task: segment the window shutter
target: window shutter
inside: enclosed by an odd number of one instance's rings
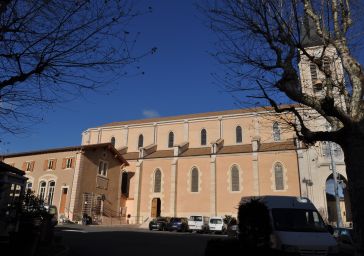
[[[33,171],[34,169],[35,161],[32,161],[31,164],[30,170]]]
[[[56,170],[56,167],[57,159],[54,159],[53,162],[52,170]]]
[[[45,160],[44,163],[43,170],[47,170],[48,168],[48,160]]]
[[[62,163],[62,169],[65,169],[66,167],[66,163],[67,159],[65,158],[63,158]]]
[[[26,162],[23,162],[22,169],[24,171],[26,171],[26,164],[27,166]]]
[[[71,168],[74,168],[75,166],[75,158],[70,158],[71,160]]]

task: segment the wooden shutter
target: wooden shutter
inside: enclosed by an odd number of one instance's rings
[[[62,169],[65,169],[66,167],[66,163],[67,159],[65,158],[63,158],[62,163]]]
[[[56,167],[57,159],[54,159],[53,162],[52,170],[56,170]]]
[[[22,169],[24,171],[26,171],[26,167],[27,163],[25,162],[23,162]]]
[[[43,170],[47,170],[48,168],[48,160],[46,160],[44,161]]]
[[[31,161],[30,171],[33,171],[34,169],[35,161]]]
[[[70,158],[71,160],[71,168],[74,168],[75,166],[75,158]]]

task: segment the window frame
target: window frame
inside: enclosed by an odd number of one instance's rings
[[[157,168],[154,173],[154,181],[153,192],[156,193],[161,193],[162,189],[162,173],[160,169],[158,168]],[[158,176],[157,178],[157,174],[159,174],[159,178]],[[158,178],[158,180],[156,179]]]
[[[144,138],[143,134],[140,134],[138,137],[138,142],[137,146],[139,147],[137,147],[138,149],[143,147],[144,143]]]
[[[67,158],[66,159],[66,163],[65,166],[66,164],[65,168],[67,169],[72,168],[73,158],[71,157]]]
[[[276,141],[281,141],[281,132],[279,124],[276,120],[273,124],[272,128],[273,134],[273,140]]]
[[[206,146],[207,144],[207,132],[205,128],[203,128],[200,133],[200,140],[201,146]]]
[[[233,192],[240,192],[240,171],[239,167],[235,164],[231,166],[230,171],[230,191]],[[234,178],[238,178],[236,179],[238,180],[234,182]],[[234,174],[234,170],[237,175],[237,177]],[[237,188],[235,187],[234,186],[234,185],[238,187]]]
[[[190,178],[191,182],[190,191],[193,193],[198,193],[200,191],[199,186],[199,169],[197,167],[193,167],[191,170],[191,176]]]
[[[108,167],[108,161],[103,160],[99,160],[99,163],[97,167],[97,175],[105,177],[107,177]]]
[[[273,168],[274,174],[274,189],[277,191],[281,191],[285,190],[285,184],[284,173],[284,169],[282,163],[278,162],[274,164],[274,170]],[[277,175],[277,171],[280,171],[280,176]],[[278,178],[280,178],[279,182],[277,182]],[[281,169],[276,169],[279,167]]]
[[[235,130],[236,132],[236,143],[238,144],[242,143],[243,139],[242,141],[242,127],[239,125],[237,125]]]
[[[168,135],[168,148],[172,148],[174,145],[174,134],[171,130]]]

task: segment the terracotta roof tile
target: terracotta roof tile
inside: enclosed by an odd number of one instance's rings
[[[145,157],[146,159],[157,158],[173,157],[174,155],[174,154],[173,150],[158,150],[160,151],[156,151]]]
[[[127,160],[137,160],[139,156],[139,152],[131,152],[121,155]]]
[[[293,140],[290,140],[286,141],[278,142],[266,143],[262,143],[259,149],[260,152],[271,151],[288,150],[292,150],[296,149],[296,147]]]
[[[240,153],[247,153],[252,152],[252,145],[250,144],[243,144],[245,145],[240,145],[226,146],[222,147],[218,153],[219,154],[223,154]]]
[[[212,154],[211,153],[211,151],[210,147],[204,147],[202,148],[190,148],[188,149],[180,155],[181,157],[190,156],[208,155]]]

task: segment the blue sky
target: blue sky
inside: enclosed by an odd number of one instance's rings
[[[167,116],[183,114],[224,110],[237,108],[232,97],[217,86],[211,73],[219,71],[221,67],[216,62],[207,52],[213,50],[214,34],[206,28],[201,19],[201,15],[194,6],[192,1],[171,1],[154,0],[146,2],[146,6],[153,7],[153,12],[137,18],[128,29],[132,32],[142,32],[137,42],[137,50],[146,50],[155,46],[159,49],[156,54],[147,57],[128,69],[129,74],[135,72],[134,67],[138,65],[146,73],[142,75],[132,75],[114,81],[106,89],[112,91],[103,93],[87,92],[76,100],[60,105],[55,105],[48,111],[44,115],[43,121],[32,125],[26,133],[14,135],[8,134],[2,134],[0,146],[0,154],[28,151],[50,148],[79,145],[81,141],[81,133],[88,128],[97,126],[110,122],[160,116]]]

